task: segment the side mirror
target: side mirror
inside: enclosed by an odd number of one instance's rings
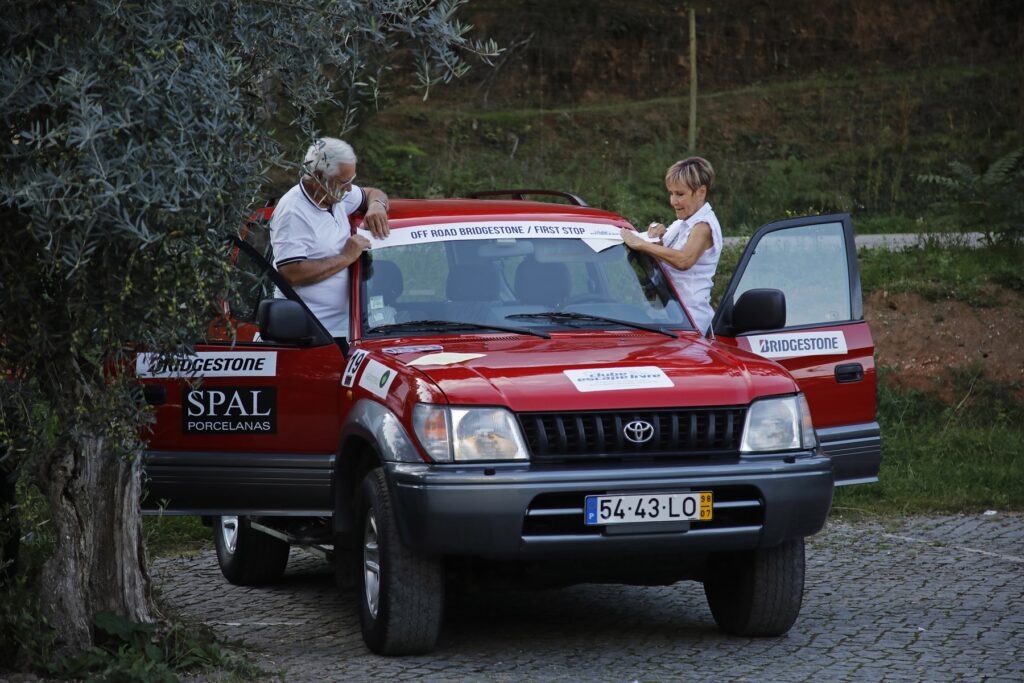
[[[786,321],[786,310],[785,295],[780,289],[752,289],[743,293],[733,306],[732,315],[732,330],[735,335],[754,330],[770,330],[784,328]]]
[[[268,298],[260,302],[257,311],[257,320],[263,341],[311,346],[331,343],[333,340],[324,338],[323,332],[309,314],[298,302],[286,299]]]

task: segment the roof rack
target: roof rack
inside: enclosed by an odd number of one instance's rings
[[[466,197],[471,199],[504,196],[508,196],[518,200],[524,200],[526,195],[539,195],[559,197],[566,199],[575,206],[584,207],[589,207],[588,203],[578,196],[568,192],[554,190],[532,189],[510,189],[506,190],[493,190],[472,192],[467,194]]]

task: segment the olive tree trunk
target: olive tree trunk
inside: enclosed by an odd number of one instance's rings
[[[141,458],[129,460],[105,454],[105,440],[101,437],[85,437],[80,440],[80,451],[52,457],[43,465],[41,484],[48,499],[54,527],[55,545],[53,554],[43,567],[40,590],[44,613],[57,635],[59,650],[68,654],[81,652],[93,645],[93,619],[98,612],[111,612],[136,622],[152,621],[150,581],[146,567],[142,535],[140,502],[141,486]]]

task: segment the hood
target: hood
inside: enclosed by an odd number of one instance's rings
[[[524,336],[437,338],[404,341],[408,345],[426,343],[441,345],[445,352],[482,355],[448,365],[412,365],[436,384],[452,404],[503,405],[516,412],[743,405],[758,396],[797,392],[797,385],[787,372],[774,362],[703,339],[694,333],[677,339],[649,333],[600,332],[592,333],[553,334],[551,340]],[[390,356],[406,364],[426,354],[421,351]]]

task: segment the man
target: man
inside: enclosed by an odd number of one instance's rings
[[[364,236],[351,234],[348,216],[359,211],[365,215],[363,224],[377,239],[389,235],[387,215],[389,200],[386,194],[378,189],[354,185],[357,158],[352,147],[342,140],[326,137],[317,140],[307,151],[303,165],[304,172],[300,181],[283,196],[275,208],[270,224],[270,232],[276,268],[333,336],[339,338],[349,337],[349,268],[370,245]]]

